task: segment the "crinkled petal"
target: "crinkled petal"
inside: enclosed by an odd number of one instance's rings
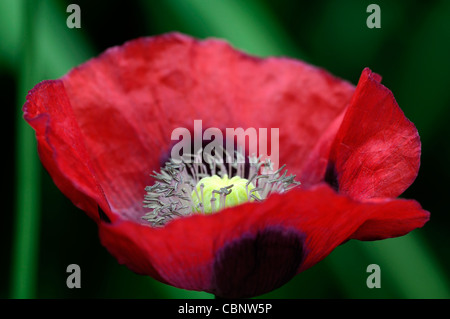
[[[158,37],[137,39],[122,46],[110,49],[98,57],[74,69],[62,79],[71,106],[93,169],[113,211],[129,219],[137,219],[143,214],[141,204],[145,186],[154,184],[149,175],[153,170],[158,171],[174,142],[170,140],[172,131],[179,127],[192,128],[195,119],[203,121],[203,128],[216,127],[220,129],[231,128],[268,128],[268,135],[272,128],[280,128],[279,159],[294,173],[300,174],[309,160],[308,171],[325,171],[327,151],[318,154],[314,151],[316,143],[346,106],[355,88],[348,83],[333,77],[324,71],[301,62],[283,58],[254,58],[233,49],[225,42],[212,39],[201,41],[179,34],[170,34]],[[307,184],[308,173],[303,180]]]
[[[103,191],[92,169],[90,159],[85,148],[83,137],[79,129],[62,82],[58,81],[45,81],[37,85],[29,94],[24,109],[24,117],[35,130],[38,143],[38,150],[41,161],[60,190],[78,207],[85,211],[94,220],[99,221],[98,206],[102,207],[105,212],[109,212],[109,205],[103,195]]]
[[[407,119],[394,98],[390,90],[381,84],[381,77],[366,68],[363,72],[339,130],[331,153],[328,171],[332,179],[334,178],[339,191],[357,199],[370,198],[397,197],[413,182],[417,175],[420,163],[420,157],[421,147],[419,135],[414,125]]]
[[[309,190],[293,190],[283,195],[272,195],[264,203],[249,203],[226,209],[218,213],[206,216],[198,215],[176,219],[162,228],[154,228],[127,221],[112,224],[102,223],[100,229],[100,236],[103,244],[119,261],[138,273],[150,275],[174,286],[185,289],[207,291],[223,297],[251,297],[270,291],[282,285],[298,273],[312,266],[327,256],[336,247],[347,240],[353,238],[363,239],[384,238],[403,235],[425,223],[429,216],[415,201],[401,200],[389,200],[369,202],[359,202],[338,194],[324,183]],[[391,216],[371,229],[370,223],[374,224],[386,216]]]

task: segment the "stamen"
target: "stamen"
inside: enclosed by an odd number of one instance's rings
[[[250,165],[247,178],[244,157],[241,152],[235,152],[234,157],[232,157],[223,149],[228,161],[232,158],[232,163],[226,166],[218,155],[208,155],[206,165],[201,162],[201,153],[184,155],[183,159],[190,159],[190,161],[175,162],[171,158],[159,172],[153,171],[152,177],[156,180],[155,185],[145,187],[146,194],[142,206],[151,210],[141,217],[154,227],[162,227],[173,219],[194,214],[211,214],[228,207],[251,201],[261,202],[273,193],[284,193],[298,186],[300,182],[295,181],[295,175],[287,175],[286,164],[273,172],[273,164],[269,159],[263,160],[259,157],[252,156],[247,159]],[[228,178],[232,173],[233,168],[236,173],[234,177]]]

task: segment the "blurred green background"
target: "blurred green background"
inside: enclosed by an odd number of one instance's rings
[[[209,294],[182,290],[161,284],[150,278],[136,275],[118,263],[99,243],[96,224],[59,192],[38,160],[33,132],[23,120],[21,110],[27,91],[41,80],[58,78],[74,67],[110,47],[137,37],[177,31],[202,38],[211,36],[225,38],[237,48],[259,56],[280,55],[303,59],[355,84],[366,65],[383,76],[383,83],[392,90],[401,108],[418,129],[422,140],[422,165],[417,180],[401,197],[417,199],[431,214],[431,220],[425,227],[403,237],[375,242],[351,241],[339,247],[326,259],[298,276],[284,286],[261,297],[274,298],[450,298],[450,219],[449,210],[450,150],[448,146],[450,101],[450,1],[374,1],[332,0],[325,1],[257,0],[154,0],[150,1],[0,0],[0,85],[4,115],[3,134],[6,146],[2,179],[3,219],[0,223],[0,298],[212,298]],[[81,289],[68,289],[66,285],[66,267],[73,262],[81,267]],[[373,263],[381,266],[381,289],[369,289],[366,285],[366,267]],[[72,2],[81,6],[81,29],[70,29],[66,27],[67,7]],[[367,7],[372,2],[381,7],[381,29],[369,29],[366,25]]]

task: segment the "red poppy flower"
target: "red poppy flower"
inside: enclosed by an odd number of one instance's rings
[[[399,108],[391,92],[380,83],[381,77],[365,68],[356,87],[306,63],[285,58],[255,58],[235,50],[223,41],[211,39],[200,41],[178,33],[149,38],[141,38],[111,49],[75,69],[60,79],[40,83],[30,91],[24,106],[25,119],[35,129],[41,161],[61,191],[98,224],[101,242],[119,262],[137,273],[150,276],[162,282],[184,289],[206,291],[221,297],[251,297],[273,290],[326,257],[334,248],[350,239],[373,240],[401,236],[425,224],[430,215],[415,201],[396,198],[413,182],[418,173],[420,157],[420,140],[416,129]],[[171,132],[178,127],[192,128],[194,119],[202,119],[204,127],[279,128],[279,158],[302,185],[291,190],[270,195],[263,201],[255,201],[225,208],[215,214],[193,214],[171,220],[162,227],[153,227],[141,217],[150,209],[142,207],[146,186],[157,182],[149,174],[160,171],[172,145]]]

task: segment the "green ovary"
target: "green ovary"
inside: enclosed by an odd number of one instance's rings
[[[194,189],[191,195],[194,206],[193,209],[194,212],[200,212],[202,211],[198,204],[202,202],[201,199],[202,195],[201,186],[203,183],[203,204],[205,213],[210,213],[218,211],[220,207],[220,194],[213,193],[214,190],[219,191],[223,188],[233,185],[228,191],[232,191],[226,196],[225,207],[231,207],[250,201],[254,201],[254,199],[250,197],[251,191],[255,186],[251,183],[248,184],[248,192],[249,196],[247,196],[247,186],[248,180],[237,176],[230,179],[225,174],[222,178],[216,175],[212,175],[214,176],[202,178],[196,185],[196,192]],[[254,190],[253,194],[260,199],[260,194]],[[214,195],[215,200],[213,204],[214,208],[211,206],[211,200]]]

